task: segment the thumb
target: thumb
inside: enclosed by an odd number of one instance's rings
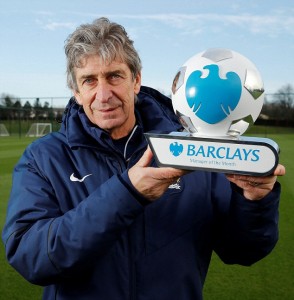
[[[147,167],[150,163],[153,157],[153,154],[149,146],[148,147],[141,158],[137,163],[137,166],[142,167]]]
[[[279,164],[275,170],[274,173],[274,175],[278,176],[282,176],[285,175],[286,171],[285,167],[283,165]]]

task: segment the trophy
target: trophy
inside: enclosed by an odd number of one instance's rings
[[[241,54],[228,49],[212,48],[193,56],[179,69],[172,83],[172,100],[173,108],[184,129],[182,132],[172,132],[168,134],[152,133],[145,134],[158,165],[190,170],[201,170],[217,172],[259,176],[264,176],[272,174],[278,163],[279,153],[279,147],[273,140],[266,138],[241,136],[253,124],[259,115],[263,105],[264,97],[264,91],[263,82],[257,69],[253,63]]]

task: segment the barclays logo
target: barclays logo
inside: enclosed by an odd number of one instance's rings
[[[203,69],[209,71],[208,77],[202,78],[202,70],[197,70],[192,72],[187,80],[185,91],[186,95],[186,99],[189,106],[198,118],[209,124],[215,124],[225,119],[237,106],[240,100],[242,90],[242,86],[240,78],[236,72],[228,72],[225,79],[220,78],[219,73],[219,66],[214,64],[203,66]]]
[[[170,152],[176,157],[180,155],[183,151],[183,145],[178,143],[179,142],[173,142],[175,143],[171,143],[169,147]]]
[[[238,147],[236,148],[232,148],[229,146],[220,146],[218,147],[204,144],[200,145],[188,144],[184,154],[188,157],[197,157],[203,159],[205,158],[225,160],[231,160],[248,161],[255,162],[259,161],[260,157],[260,149]],[[173,156],[177,157],[182,154],[184,150],[184,145],[176,141],[169,145],[169,149]]]

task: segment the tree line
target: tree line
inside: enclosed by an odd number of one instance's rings
[[[41,120],[51,120],[58,114],[57,110],[52,107],[48,101],[46,101],[42,105],[40,98],[36,98],[32,104],[27,100],[23,105],[21,99],[22,98],[16,98],[10,95],[6,94],[2,94],[0,98],[0,120],[12,120],[19,119],[26,120],[30,119]]]
[[[42,104],[39,98],[35,99],[33,105],[27,100],[23,105],[20,98],[16,98],[10,95],[3,94],[0,98],[0,120],[29,119],[51,119],[55,118],[62,113],[61,111],[53,108],[47,100]],[[294,87],[290,84],[286,84],[279,89],[273,94],[266,94],[264,103],[259,120],[270,120],[273,122],[278,122],[280,126],[284,124],[294,126]]]
[[[287,84],[279,89],[276,93],[272,94],[270,98],[267,96],[265,97],[265,101],[261,113],[262,114],[273,120],[282,121],[286,124],[288,122],[294,124],[294,90],[292,84]]]

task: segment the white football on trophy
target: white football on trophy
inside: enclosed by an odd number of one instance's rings
[[[227,137],[237,137],[245,132],[255,121],[259,115],[263,105],[264,99],[264,91],[263,82],[258,70],[252,62],[242,55],[234,51],[227,49],[213,48],[197,54],[189,59],[180,69],[177,73],[173,82],[172,89],[172,102],[174,110],[184,127],[194,136]]]

